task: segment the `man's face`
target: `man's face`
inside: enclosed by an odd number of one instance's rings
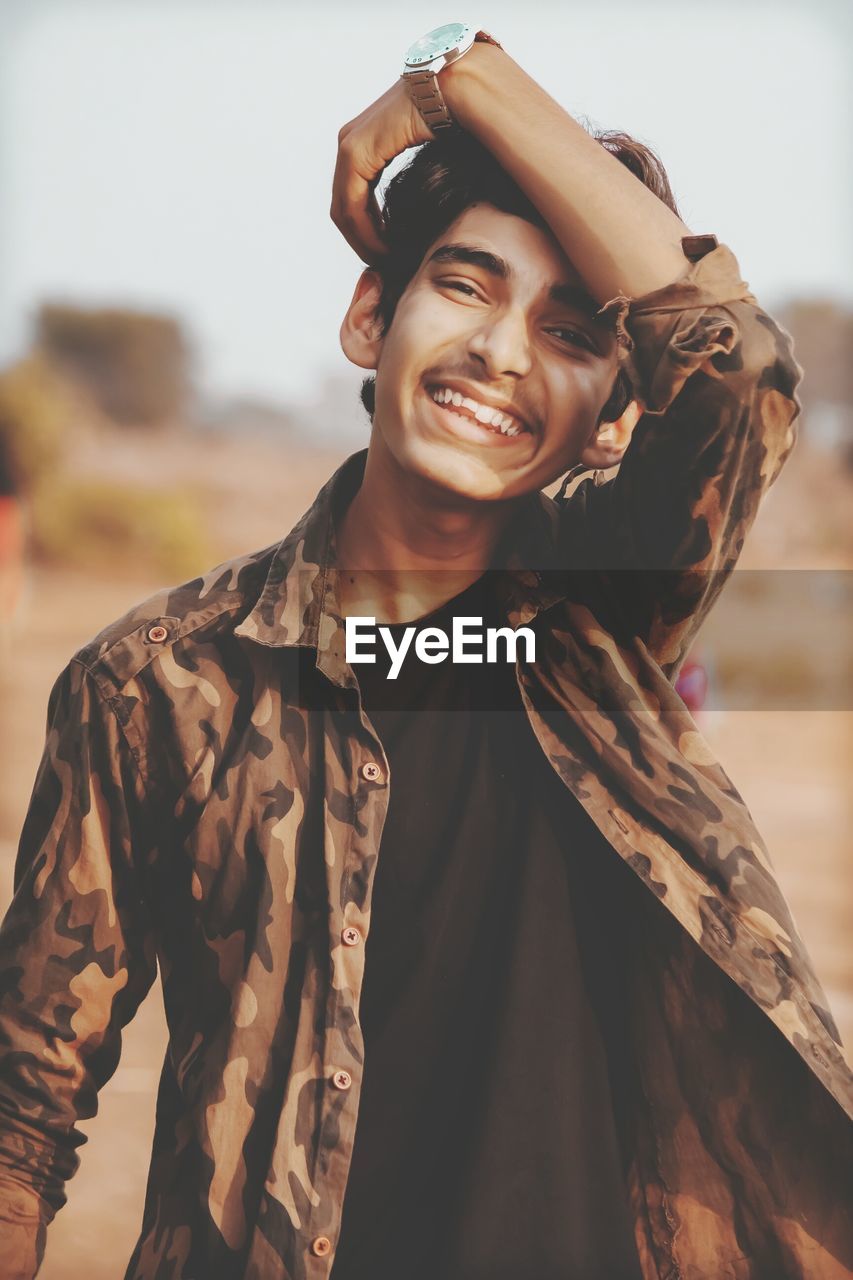
[[[617,347],[613,331],[592,316],[597,305],[586,294],[579,276],[552,235],[522,219],[485,204],[471,206],[434,242],[400,300],[380,350],[376,375],[374,429],[400,466],[461,495],[487,500],[512,498],[547,486],[576,462],[593,435],[617,373]],[[512,419],[506,434],[492,421],[481,421],[495,407]]]

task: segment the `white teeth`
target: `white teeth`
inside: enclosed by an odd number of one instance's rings
[[[432,392],[432,397],[439,405],[452,403],[455,408],[463,407],[470,411],[481,424],[494,428],[502,434],[513,437],[521,433],[522,428],[512,417],[488,406],[480,404],[471,398],[449,388],[438,388]]]

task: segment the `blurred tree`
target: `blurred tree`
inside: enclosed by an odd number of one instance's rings
[[[117,423],[148,426],[163,424],[183,417],[190,388],[189,368],[190,348],[180,323],[174,317],[119,309],[85,309],[72,305],[46,303],[38,311],[36,330],[37,346],[61,368],[85,386],[102,412]]]
[[[30,492],[43,477],[57,466],[61,457],[63,429],[68,411],[68,400],[60,379],[43,356],[33,353],[0,373],[0,470],[3,474],[4,492],[12,494]]]

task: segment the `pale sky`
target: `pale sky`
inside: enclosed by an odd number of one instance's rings
[[[684,218],[695,233],[713,232],[734,251],[754,293],[768,309],[792,294],[820,292],[853,302],[853,187],[850,174],[853,25],[846,4],[812,3],[584,3],[472,3],[460,10],[432,3],[295,5],[258,0],[0,0],[0,365],[24,349],[32,309],[45,298],[168,309],[184,318],[196,343],[198,382],[213,392],[306,400],[324,373],[350,370],[338,344],[338,328],[362,266],[328,218],[338,128],[382,94],[397,77],[407,45],[430,28],[459,17],[490,29],[518,62],[568,110],[600,127],[622,127],[657,149],[668,169]]]

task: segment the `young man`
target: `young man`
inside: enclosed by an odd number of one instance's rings
[[[401,81],[342,131],[332,216],[370,268],[362,274],[340,333],[348,358],[376,374],[362,392],[373,420],[369,448],[346,460],[285,540],[143,602],[73,656],[50,693],[47,744],[21,840],[14,901],[2,929],[0,1189],[4,1280],[33,1275],[82,1138],[74,1128],[118,1063],[122,1031],[161,968],[169,1027],[144,1221],[127,1280],[577,1277],[585,1279],[853,1277],[851,1079],[826,1002],[747,809],[671,685],[794,439],[799,371],[787,336],[750,295],[731,251],[681,223],[663,173],[637,143],[601,144],[566,115],[500,47],[458,25],[431,33],[409,53],[416,83]],[[518,632],[515,662],[478,662],[443,638],[474,619]],[[553,503],[540,490],[577,466],[606,469],[624,457],[617,476]],[[383,167],[404,148],[429,143],[391,183],[381,221],[371,191]]]

